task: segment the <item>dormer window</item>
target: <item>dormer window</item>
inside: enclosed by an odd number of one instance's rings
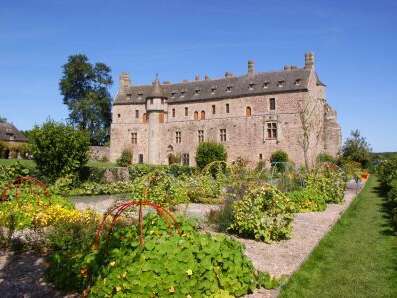
[[[143,92],[138,92],[138,99],[141,99],[143,96]]]
[[[295,85],[298,86],[301,84],[301,79],[296,79],[295,81]]]
[[[217,88],[216,87],[212,87],[211,90],[211,94],[215,94]]]
[[[249,82],[249,90],[253,90],[255,85],[255,84],[251,82],[250,84]]]
[[[263,85],[263,88],[266,89],[269,87],[270,83],[269,81],[265,81]]]
[[[195,89],[195,91],[194,95],[199,95],[200,93],[200,89]]]
[[[231,92],[232,90],[232,85],[231,87],[230,85],[226,87],[226,92]]]
[[[131,100],[132,98],[132,94],[127,94],[127,100]]]
[[[284,80],[280,80],[279,82],[278,80],[278,87],[284,87],[285,83],[285,81]]]
[[[180,97],[184,97],[185,95],[185,91],[181,91],[180,93]]]
[[[175,97],[177,93],[176,91],[172,91],[171,94],[171,98],[175,98]]]

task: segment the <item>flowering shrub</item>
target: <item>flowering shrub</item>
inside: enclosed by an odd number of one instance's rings
[[[288,197],[273,186],[268,185],[248,190],[242,199],[234,203],[233,208],[233,223],[228,229],[246,237],[251,237],[265,242],[269,242],[282,239],[289,238],[292,229],[291,224],[293,218],[292,213],[292,205]]]
[[[343,201],[346,184],[344,173],[340,170],[334,165],[330,164],[323,166],[313,170],[307,174],[306,181],[306,188],[310,191],[316,193],[322,197],[326,203],[339,203]]]
[[[293,211],[296,212],[322,211],[326,209],[326,204],[324,199],[321,194],[311,189],[305,188],[303,189],[294,191],[287,193],[287,195],[293,205]]]

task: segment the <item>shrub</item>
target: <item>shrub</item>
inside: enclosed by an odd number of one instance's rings
[[[180,164],[181,162],[181,156],[180,154],[176,154],[170,153],[168,156],[169,165]]]
[[[382,187],[387,191],[390,187],[391,183],[394,179],[397,179],[397,158],[389,158],[391,159],[382,160],[379,165],[377,171]]]
[[[346,140],[341,150],[342,155],[342,159],[347,160],[355,161],[360,163],[363,168],[367,168],[370,164],[371,160],[371,153],[372,149],[365,138],[361,136],[359,130],[354,130],[356,131],[351,131],[351,135]]]
[[[289,198],[274,187],[269,185],[256,188],[249,189],[242,199],[236,202],[233,207],[233,223],[229,229],[245,237],[254,238],[266,242],[289,238],[291,231],[291,223],[293,218],[291,204]]]
[[[336,158],[329,154],[325,153],[322,153],[318,154],[318,155],[316,159],[317,163],[336,163]]]
[[[2,190],[5,185],[10,182],[14,180],[19,176],[25,176],[32,175],[35,171],[31,168],[23,165],[21,162],[17,161],[18,162],[11,164],[13,165],[0,165],[0,190]]]
[[[199,169],[203,169],[204,167],[212,162],[217,161],[226,161],[227,159],[227,155],[225,147],[221,144],[210,142],[201,142],[197,148],[196,157],[196,163]]]
[[[309,188],[305,188],[303,189],[294,191],[287,193],[287,195],[293,205],[293,211],[296,212],[322,211],[326,209],[326,203],[324,199],[320,193],[316,192]]]
[[[340,170],[334,165],[330,164],[327,164],[323,166],[313,170],[308,173],[305,181],[307,189],[321,196],[326,203],[339,203],[343,201],[344,197],[344,192],[346,187],[346,183],[344,173]]]
[[[58,178],[70,174],[76,174],[85,165],[88,160],[89,137],[86,133],[75,129],[71,126],[49,120],[40,127],[39,126],[35,126],[31,133],[32,150],[33,158],[36,162],[37,168],[42,175],[52,182]]]
[[[123,167],[127,167],[132,164],[132,161],[133,155],[131,150],[126,150],[128,149],[124,150],[123,150],[122,154],[116,162],[118,166]]]
[[[288,154],[285,152],[281,150],[276,150],[278,151],[273,152],[270,158],[271,165],[277,169],[277,171],[284,171],[285,169],[285,163],[289,162],[288,161]]]

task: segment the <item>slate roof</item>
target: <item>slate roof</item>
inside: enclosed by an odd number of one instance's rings
[[[6,123],[0,123],[0,141],[8,141],[23,142],[27,142],[28,140],[22,133],[18,131],[16,127],[12,124],[8,123],[4,122]]]
[[[311,70],[303,68],[291,68],[286,70],[273,72],[263,72],[236,77],[230,75],[226,77],[218,79],[197,80],[171,84],[161,84],[163,95],[168,98],[168,103],[199,101],[257,95],[290,92],[306,91],[308,87],[308,82]],[[116,96],[114,104],[126,104],[145,103],[146,98],[152,96],[153,85],[142,85],[140,86],[131,86],[126,94],[120,93]],[[318,78],[317,84],[324,85]]]

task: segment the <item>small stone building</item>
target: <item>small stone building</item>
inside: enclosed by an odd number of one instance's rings
[[[157,77],[152,85],[135,86],[131,84],[128,74],[124,73],[120,75],[120,88],[113,104],[111,132],[110,160],[115,161],[125,149],[133,151],[133,163],[168,164],[170,156],[180,154],[183,164],[195,165],[195,153],[199,142],[210,141],[223,143],[227,149],[229,162],[240,157],[249,160],[253,166],[259,161],[268,160],[275,150],[281,149],[287,152],[291,160],[298,164],[304,164],[305,158],[312,164],[319,153],[327,153],[336,156],[341,144],[341,130],[336,118],[336,113],[326,101],[326,86],[320,80],[315,70],[314,55],[310,52],[305,54],[305,63],[303,68],[286,65],[283,70],[270,72],[256,72],[254,62],[249,60],[247,74],[238,77],[226,71],[224,78],[210,79],[207,75],[202,79],[198,76],[192,81],[184,81],[180,83],[160,82]]]
[[[15,144],[26,143],[28,140],[22,133],[18,131],[18,130],[13,124],[5,122],[0,122],[0,141],[11,144]]]

